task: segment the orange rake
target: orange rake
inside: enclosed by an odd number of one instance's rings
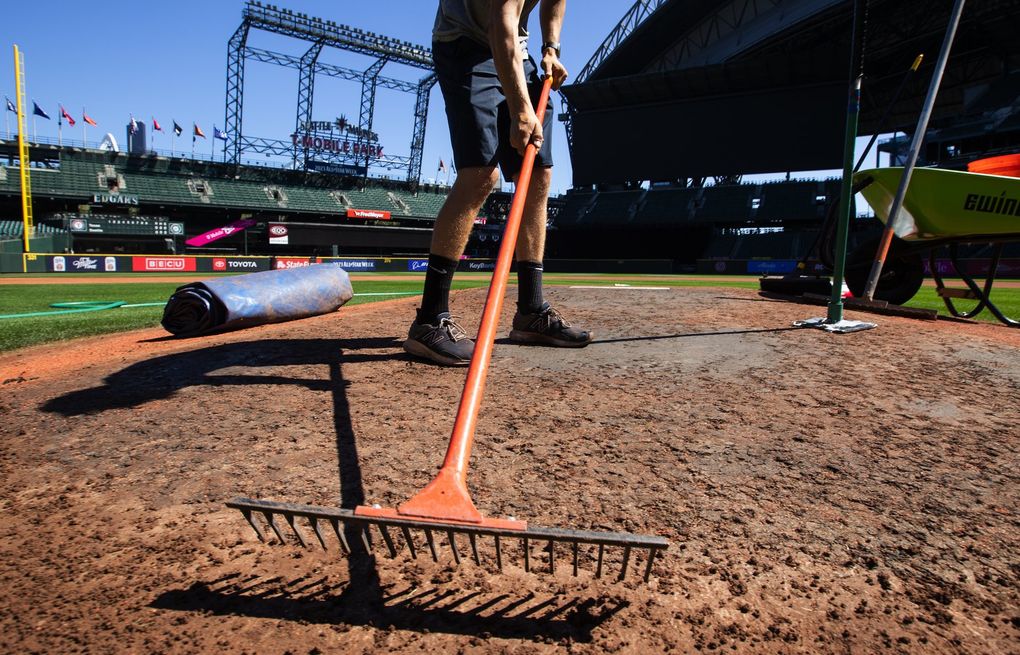
[[[261,540],[266,541],[266,532],[254,518],[259,515],[281,543],[286,541],[275,516],[282,516],[301,545],[306,546],[308,541],[298,528],[297,518],[304,518],[323,548],[327,547],[319,522],[330,526],[344,552],[352,552],[348,534],[356,534],[367,551],[372,550],[370,526],[376,527],[391,557],[398,556],[398,546],[389,529],[400,533],[409,554],[414,558],[427,547],[433,559],[437,561],[436,534],[444,536],[456,563],[461,563],[462,555],[458,549],[457,534],[466,536],[472,559],[480,565],[479,537],[490,538],[497,567],[502,570],[505,552],[504,539],[519,541],[524,570],[534,570],[532,543],[540,544],[539,564],[544,571],[556,572],[556,543],[567,545],[572,556],[572,572],[576,576],[582,562],[594,561],[596,578],[611,565],[618,570],[617,576],[621,581],[626,575],[635,550],[644,553],[644,580],[649,580],[656,555],[669,547],[664,537],[621,533],[582,531],[529,526],[526,521],[483,517],[472,502],[466,483],[469,460],[507,281],[537,150],[535,144],[528,144],[502,239],[502,243],[488,292],[477,339],[445,459],[436,477],[416,495],[395,509],[363,506],[350,510],[237,498],[226,505],[241,511]],[[541,117],[545,112],[551,87],[551,79],[547,78],[543,85],[536,113]],[[622,548],[622,555],[607,554],[606,547]],[[482,547],[490,545],[487,538]],[[416,540],[414,534],[424,534]]]

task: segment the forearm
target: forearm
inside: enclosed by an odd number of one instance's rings
[[[565,12],[566,4],[566,0],[542,0],[540,7],[540,19],[543,41],[543,43],[560,43],[560,34]]]
[[[524,0],[492,0],[489,27],[489,39],[496,71],[510,110],[514,114],[525,114],[531,107],[523,67],[523,57],[519,44],[518,27]]]

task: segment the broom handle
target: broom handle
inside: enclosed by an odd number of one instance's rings
[[[502,242],[486,300],[477,338],[449,445],[442,468],[451,470],[461,479],[465,479],[479,412],[508,278],[536,155],[538,148],[530,142],[526,147],[522,165],[517,180],[516,188],[502,237]],[[543,120],[551,88],[552,78],[546,77],[543,83],[536,111],[539,121]]]

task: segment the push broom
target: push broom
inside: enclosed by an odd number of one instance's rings
[[[524,570],[556,571],[557,544],[569,551],[572,572],[576,577],[582,562],[594,562],[594,575],[601,578],[611,564],[619,580],[625,579],[632,560],[644,555],[643,578],[648,581],[657,554],[668,549],[668,541],[660,536],[536,527],[520,520],[484,517],[474,505],[466,485],[469,460],[507,281],[537,150],[537,146],[528,143],[485,304],[477,339],[444,462],[435,478],[418,493],[395,509],[363,506],[351,510],[238,498],[226,506],[240,510],[260,539],[266,541],[266,525],[282,544],[287,542],[277,517],[282,517],[300,545],[306,548],[309,542],[299,528],[298,518],[305,520],[323,549],[328,548],[322,525],[330,527],[345,554],[351,552],[350,535],[357,535],[365,549],[372,552],[372,526],[376,528],[392,558],[405,548],[413,559],[426,548],[434,561],[438,561],[437,545],[444,537],[456,565],[469,553],[476,564],[481,565],[480,550],[494,553],[497,568],[502,571],[508,543],[518,543]],[[545,78],[536,112],[539,117],[545,114],[552,80]],[[536,561],[532,548],[536,542],[540,551]]]

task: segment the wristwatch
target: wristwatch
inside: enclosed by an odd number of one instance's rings
[[[561,53],[561,44],[558,42],[544,42],[541,47],[541,52],[544,53],[546,49],[553,49],[555,52],[557,57],[559,58]]]

